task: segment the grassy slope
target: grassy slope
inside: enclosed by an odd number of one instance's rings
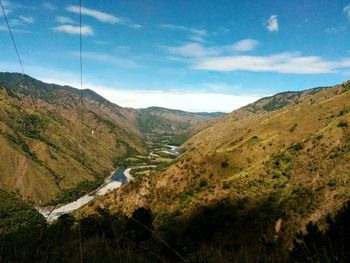
[[[194,236],[192,241],[201,244],[196,248],[203,255],[211,250],[222,255],[229,252],[237,255],[246,251],[248,261],[255,261],[263,252],[269,256],[268,260],[284,258],[297,231],[304,228],[308,221],[320,221],[329,213],[333,213],[350,198],[349,182],[350,156],[350,82],[333,88],[312,90],[293,94],[288,93],[265,99],[236,111],[224,117],[193,137],[183,147],[188,150],[171,166],[159,173],[123,188],[100,200],[95,206],[104,206],[130,213],[137,207],[144,206],[150,207],[156,215],[155,221],[161,234],[171,232],[171,226],[181,222],[175,232],[187,236]],[[200,237],[205,232],[208,236],[196,239],[196,232]],[[194,227],[192,235],[187,232]],[[85,212],[91,213],[91,208]]]
[[[63,191],[76,186],[83,181],[100,181],[112,171],[114,158],[131,152],[146,153],[145,147],[135,123],[136,123],[135,111],[121,108],[116,105],[110,103],[91,91],[85,91],[84,108],[83,150],[82,149],[80,116],[81,110],[78,91],[72,88],[46,84],[27,77],[34,91],[37,110],[34,110],[23,84],[23,76],[15,74],[0,74],[0,106],[0,166],[1,176],[0,187],[8,191],[16,191],[25,199],[34,201],[39,204],[44,204],[54,199]],[[84,156],[83,160],[79,157],[82,151]]]

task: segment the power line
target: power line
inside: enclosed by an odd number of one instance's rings
[[[81,155],[80,153],[81,161],[82,166],[84,162],[84,114],[83,93],[83,69],[82,48],[82,10],[81,12],[82,4],[82,0],[79,0],[79,22],[80,32],[79,36],[80,36],[79,40],[80,60],[80,94],[81,114]],[[80,259],[81,263],[83,263],[83,253],[81,235],[81,227],[79,223],[79,231],[80,251]],[[83,167],[81,167],[81,176],[83,172]]]
[[[5,9],[1,0],[0,1],[0,3],[3,14],[8,30],[10,34],[13,45],[18,59],[23,76],[25,83],[28,89],[31,100],[34,107],[35,110],[36,108],[36,106],[29,83],[25,76],[25,73],[21,57],[15,41],[14,35],[13,34],[6,14]]]
[[[83,162],[84,156],[84,151],[83,147],[84,141],[84,110],[83,91],[83,56],[82,52],[83,48],[82,37],[82,0],[79,0],[79,25],[80,29],[79,40],[80,63],[80,94],[81,114],[81,140],[82,150],[81,154],[82,160]]]
[[[147,230],[158,239],[164,244],[173,252],[184,262],[187,262],[187,260],[182,256],[163,239],[148,227],[143,224],[139,221],[137,220],[132,217],[129,218]]]

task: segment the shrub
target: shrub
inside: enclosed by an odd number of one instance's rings
[[[346,121],[342,120],[338,123],[337,127],[343,128],[347,128],[348,127],[348,123]]]
[[[298,125],[296,122],[289,130],[290,133],[293,133]]]
[[[225,160],[221,162],[221,167],[223,168],[227,168],[229,165],[227,160]]]

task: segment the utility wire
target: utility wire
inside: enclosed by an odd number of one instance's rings
[[[135,219],[132,217],[129,218],[147,230],[154,236],[164,244],[173,252],[184,262],[187,262],[187,260],[178,252],[173,248],[163,239],[148,227],[143,224],[139,221]]]
[[[79,40],[80,62],[80,94],[81,114],[81,138],[82,154],[81,152],[82,162],[84,158],[83,143],[84,145],[84,111],[83,92],[83,56],[82,51],[83,47],[82,42],[82,0],[79,0],[79,25],[80,29]]]
[[[5,9],[1,0],[0,1],[0,3],[4,18],[13,44],[20,66],[23,76],[25,83],[28,89],[31,100],[35,110],[36,110],[36,105],[34,99],[31,88],[25,75],[25,73],[21,57],[20,56],[19,50],[18,50],[15,39],[13,34],[6,14]]]
[[[79,0],[79,23],[80,31],[79,38],[80,62],[80,94],[81,114],[81,154],[80,152],[81,163],[83,166],[84,160],[84,114],[83,93],[83,69],[82,48],[82,10],[81,12],[82,6],[82,0]],[[83,255],[82,240],[81,231],[81,227],[79,223],[79,231],[80,258],[80,262],[82,263],[84,262]],[[81,167],[81,177],[83,172],[83,167]]]

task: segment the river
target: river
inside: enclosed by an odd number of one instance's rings
[[[100,187],[74,201],[67,204],[60,204],[56,206],[36,207],[37,210],[45,217],[48,222],[51,222],[55,220],[60,216],[64,214],[72,212],[87,204],[88,203],[98,196],[102,196],[111,191],[131,181],[132,177],[130,173],[131,170],[137,168],[155,168],[155,165],[144,165],[142,166],[136,166],[125,168],[127,167],[121,167],[114,171],[105,181]],[[175,156],[179,155],[178,148],[177,146],[165,145],[170,148],[168,153]]]
[[[102,196],[111,191],[131,181],[132,177],[130,173],[131,170],[137,168],[152,168],[157,167],[154,165],[150,165],[146,166],[136,166],[125,168],[119,168],[110,175],[101,186],[95,190],[85,195],[74,201],[67,204],[61,204],[56,206],[38,207],[35,208],[45,217],[48,222],[51,222],[55,220],[60,216],[64,214],[72,212],[87,204],[88,203],[98,196]]]

